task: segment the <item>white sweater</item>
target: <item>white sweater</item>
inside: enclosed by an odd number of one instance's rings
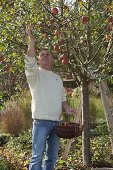
[[[51,71],[49,71],[37,66],[37,63],[35,58],[33,57],[26,57],[25,62],[25,71],[27,79],[30,89],[32,97],[32,102],[31,106],[32,112],[32,118],[35,119],[51,120],[55,121],[59,121],[59,117],[62,111],[62,102],[65,101],[66,101],[66,95],[64,91],[63,84],[62,80],[59,75],[56,74]]]

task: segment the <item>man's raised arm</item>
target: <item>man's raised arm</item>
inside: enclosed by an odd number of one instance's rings
[[[26,32],[28,36],[28,45],[27,54],[24,61],[25,63],[25,72],[27,79],[28,82],[31,88],[33,89],[35,85],[37,76],[37,61],[35,57],[34,47],[35,45],[35,39],[33,35],[32,34],[32,27],[33,26],[29,25],[26,30]]]
[[[37,62],[35,56],[35,49],[34,51],[35,47],[35,39],[32,33],[33,26],[31,24],[26,28],[26,32],[28,37],[28,45],[27,54],[25,58],[25,69],[27,69],[27,71],[30,75],[31,73],[29,72],[34,72],[34,68],[35,70],[37,66]]]
[[[27,56],[30,57],[34,57],[35,53],[35,46],[34,48],[35,44],[35,39],[32,33],[32,29],[33,27],[34,26],[30,25],[26,28],[26,32],[28,36],[28,45]]]

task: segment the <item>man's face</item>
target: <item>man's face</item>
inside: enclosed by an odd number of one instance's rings
[[[41,67],[47,70],[51,70],[51,69],[53,65],[53,57],[51,53],[47,50],[43,50],[40,54],[38,60]]]

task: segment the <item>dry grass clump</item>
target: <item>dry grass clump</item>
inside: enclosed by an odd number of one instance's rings
[[[28,130],[30,128],[31,128],[32,123],[31,112],[31,97],[29,91],[23,91],[22,93],[12,97],[11,100],[10,100],[5,103],[5,107],[3,109],[1,113],[1,120],[0,125],[1,131],[6,132],[4,133],[9,133],[13,135],[17,135],[22,132]]]
[[[8,101],[5,106],[3,110],[2,111],[1,120],[2,118],[1,123],[1,128],[3,132],[9,133],[14,135],[18,135],[21,131],[22,133],[22,116],[20,108],[18,107],[16,102],[14,101]]]

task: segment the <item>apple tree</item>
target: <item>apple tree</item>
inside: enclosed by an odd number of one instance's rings
[[[89,86],[90,82],[104,78],[108,77],[108,72],[112,70],[113,58],[113,4],[111,0],[75,0],[70,3],[64,0],[23,0],[18,0],[14,1],[13,0],[5,2],[1,1],[1,36],[2,43],[1,47],[2,55],[1,53],[2,71],[2,77],[6,81],[2,81],[7,84],[7,80],[12,80],[12,76],[16,78],[15,82],[18,82],[17,85],[13,86],[16,89],[22,88],[25,82],[24,68],[23,59],[26,54],[27,44],[26,25],[33,24],[34,28],[33,33],[36,38],[36,55],[46,46],[53,53],[55,60],[55,66],[54,68],[56,72],[60,72],[64,76],[65,72],[70,72],[78,85],[78,86],[82,85],[82,108],[83,126],[84,128],[82,137],[83,141],[83,164],[88,165],[91,161],[90,141],[89,112]],[[8,69],[5,72],[5,67]]]

